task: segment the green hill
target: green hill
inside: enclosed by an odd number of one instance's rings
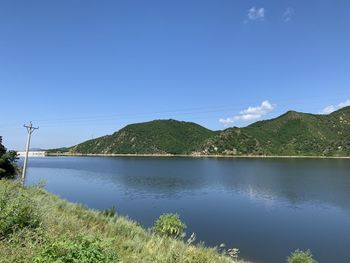
[[[154,121],[128,125],[119,131],[111,135],[104,136],[99,138],[87,141],[70,148],[70,152],[87,154],[85,153],[120,154],[189,154],[194,151],[207,139],[214,135],[216,133],[197,124],[189,122],[182,122],[174,120],[156,120]]]
[[[346,107],[329,115],[318,115],[302,113],[290,111],[274,119],[264,121],[260,121],[243,128],[229,128],[210,138],[204,143],[200,149],[201,154],[218,154],[241,155],[275,155],[292,156],[296,155],[311,156],[315,155],[330,156],[350,156],[350,107]]]
[[[70,148],[63,148],[63,150],[73,154],[77,153],[82,154],[186,154],[209,155],[272,155],[295,156],[350,156],[350,107],[346,107],[328,115],[310,114],[290,111],[274,119],[257,122],[243,128],[234,127],[219,131],[211,131],[195,123],[172,120],[157,120],[149,122],[128,125],[116,133],[84,142]]]

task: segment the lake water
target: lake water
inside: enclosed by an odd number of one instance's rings
[[[82,203],[92,208],[103,209],[115,206],[119,214],[126,215],[149,228],[160,214],[168,212],[178,213],[187,225],[186,231],[189,235],[194,231],[197,235],[197,239],[204,241],[207,245],[212,246],[224,243],[229,247],[236,247],[240,249],[242,257],[255,262],[267,262],[276,263],[285,262],[286,255],[298,248],[311,250],[319,262],[350,262],[350,160],[330,159],[261,159],[167,158],[72,157],[48,157],[44,158],[30,158],[29,164],[27,184],[32,184],[42,179],[46,179],[46,189],[70,201]]]

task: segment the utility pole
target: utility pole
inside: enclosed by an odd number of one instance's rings
[[[26,148],[26,150],[24,164],[22,172],[22,176],[21,180],[23,186],[24,185],[26,173],[27,163],[29,149],[30,145],[31,135],[34,131],[35,130],[40,128],[38,127],[33,127],[32,123],[31,121],[29,125],[24,125],[24,126],[27,130],[28,134]]]

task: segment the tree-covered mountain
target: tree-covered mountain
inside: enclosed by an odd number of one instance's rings
[[[204,143],[199,151],[205,154],[253,155],[278,155],[289,156],[293,155],[350,156],[350,107],[346,107],[329,115],[319,115],[302,113],[290,111],[274,119],[254,123],[244,128],[229,128],[210,138]]]
[[[234,127],[219,131],[212,131],[194,123],[171,120],[159,120],[129,125],[114,134],[87,141],[72,147],[64,149],[71,153],[92,154],[185,154],[208,155],[265,155],[302,156],[306,155],[331,156],[350,156],[350,106],[327,115],[308,114],[290,111],[274,119],[257,122],[243,128]]]
[[[182,122],[174,120],[156,120],[154,121],[129,125],[111,135],[104,136],[99,138],[87,141],[70,148],[69,151],[73,153],[96,153],[109,154],[113,153],[122,154],[189,154],[194,151],[207,139],[214,135],[216,133],[197,124],[189,122]]]

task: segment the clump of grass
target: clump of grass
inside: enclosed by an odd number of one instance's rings
[[[17,183],[11,183],[7,181],[2,180],[2,186],[0,189],[0,238],[6,238],[7,236],[25,228],[30,228],[34,229],[39,227],[41,220],[41,216],[38,208],[35,202],[32,201],[28,193],[28,192],[22,190],[21,186]]]
[[[162,214],[156,221],[153,228],[155,232],[155,233],[166,236],[175,238],[184,237],[185,235],[184,228],[185,230],[186,226],[180,219],[179,214],[167,213],[166,214]]]
[[[52,242],[45,246],[41,252],[34,258],[34,263],[61,262],[83,262],[96,263],[105,262],[107,263],[118,262],[118,257],[116,253],[105,249],[102,243],[99,239],[92,237],[85,237],[81,236],[74,239],[63,237],[58,240]]]
[[[105,210],[101,211],[102,215],[106,216],[107,217],[115,217],[117,213],[116,214],[116,210],[115,206],[110,207],[112,208],[103,209]]]
[[[291,253],[291,254],[287,259],[287,263],[317,263],[317,261],[313,259],[313,256],[310,250],[303,251],[298,249],[298,250],[295,251]]]

